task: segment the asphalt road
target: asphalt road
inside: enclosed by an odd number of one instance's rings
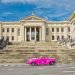
[[[17,64],[19,65],[15,64],[16,65],[12,64],[8,64],[10,65],[5,64],[4,65],[0,65],[0,75],[75,75],[75,64],[57,64],[53,66],[33,66],[22,64]]]

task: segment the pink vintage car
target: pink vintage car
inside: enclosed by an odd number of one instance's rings
[[[43,57],[39,58],[33,58],[29,59],[26,63],[32,65],[54,65],[56,62],[56,58],[50,58],[46,57]]]

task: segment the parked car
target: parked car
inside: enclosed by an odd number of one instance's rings
[[[56,62],[56,58],[50,58],[46,57],[43,57],[39,58],[33,58],[29,59],[26,63],[30,65],[54,65]]]

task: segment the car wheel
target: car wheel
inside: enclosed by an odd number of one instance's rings
[[[37,64],[34,62],[31,63],[32,66],[36,66]]]
[[[50,62],[49,65],[55,65],[55,62]]]

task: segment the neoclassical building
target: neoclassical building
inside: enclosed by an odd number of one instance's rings
[[[33,14],[30,16],[26,18],[19,20],[21,21],[15,22],[0,22],[0,40],[3,36],[5,39],[8,38],[10,42],[20,42],[24,41],[27,42],[31,41],[29,42],[34,41],[41,41],[39,42],[44,41],[49,41],[47,42],[52,41],[56,41],[60,39],[60,40],[66,38],[74,38],[75,36],[75,11],[67,21],[58,21],[56,22],[52,21],[54,22],[50,21],[50,22],[38,17],[37,16]]]

